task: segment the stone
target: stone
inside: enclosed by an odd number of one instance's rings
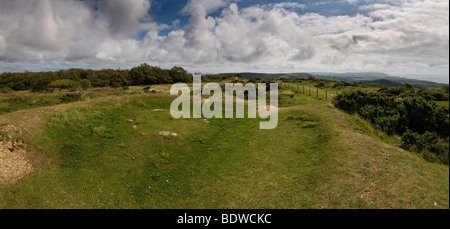
[[[173,133],[166,131],[163,131],[159,132],[159,135],[166,136],[172,136],[176,137],[179,135],[177,133]]]

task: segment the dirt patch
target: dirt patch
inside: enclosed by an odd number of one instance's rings
[[[16,182],[23,177],[33,171],[33,167],[26,158],[26,151],[22,147],[24,146],[18,142],[13,143],[6,141],[0,141],[0,186],[11,184]]]

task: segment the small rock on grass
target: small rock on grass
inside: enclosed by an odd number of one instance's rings
[[[159,135],[166,136],[172,136],[176,137],[179,135],[177,133],[173,133],[166,131],[163,131],[159,132]]]

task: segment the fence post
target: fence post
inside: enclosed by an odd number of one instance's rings
[[[318,91],[319,87],[317,87],[317,97],[318,99],[319,95]]]
[[[326,101],[328,99],[327,88],[326,90]]]

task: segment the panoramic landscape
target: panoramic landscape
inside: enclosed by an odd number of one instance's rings
[[[449,209],[449,30],[449,3],[445,1],[271,1],[185,0],[157,1],[82,0],[53,1],[49,0],[17,1],[0,0],[0,209]],[[276,118],[276,127],[263,129],[259,124],[270,119],[262,114],[267,110]],[[236,108],[236,114],[228,116],[228,95]],[[188,99],[187,106],[173,106],[184,94]],[[231,86],[245,86],[245,91],[227,93]],[[267,102],[252,111],[252,105],[264,98]],[[181,118],[174,115],[180,109],[190,109]],[[216,115],[208,117],[204,110],[212,107]],[[244,117],[238,116],[239,104],[244,108]],[[195,112],[198,104],[204,111],[197,117]],[[186,91],[175,89],[177,85],[186,86]],[[201,76],[201,82],[196,82],[195,76]]]

